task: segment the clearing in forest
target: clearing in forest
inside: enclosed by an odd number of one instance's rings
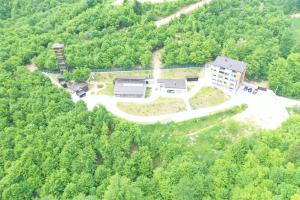
[[[202,1],[186,6],[180,9],[176,12],[173,14],[161,19],[157,20],[155,23],[156,26],[159,27],[163,25],[165,25],[169,23],[173,20],[180,17],[182,14],[186,14],[190,13],[195,10],[199,8],[204,6],[204,5],[208,4],[213,0],[202,0]]]
[[[295,41],[298,42],[299,42],[300,34],[300,12],[299,14],[299,18],[296,18],[296,17],[292,19],[292,30],[294,37]]]
[[[201,76],[202,74],[202,68],[194,67],[196,68],[183,68],[165,69],[161,69],[161,77],[164,78],[171,78],[182,79],[186,79],[187,76],[199,76],[201,72]]]
[[[213,106],[223,103],[228,100],[229,100],[229,96],[225,94],[221,91],[217,89],[209,87],[204,87],[194,96],[190,99],[190,103],[193,109],[195,109]]]
[[[94,81],[99,82],[105,85],[105,89],[104,87],[103,90],[99,90],[97,94],[102,94],[110,96],[113,96],[113,92],[114,82],[115,78],[120,77],[151,77],[152,75],[152,71],[150,70],[142,70],[140,71],[132,71],[114,72],[103,72],[95,73],[94,77]]]
[[[185,111],[185,104],[183,100],[182,99],[174,98],[160,98],[150,103],[118,103],[117,105],[119,109],[127,113],[138,116],[154,116],[167,114]]]

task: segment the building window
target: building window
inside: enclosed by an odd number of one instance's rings
[[[167,90],[167,93],[175,93],[175,90]]]

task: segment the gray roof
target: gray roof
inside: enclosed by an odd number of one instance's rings
[[[240,61],[231,59],[226,57],[220,56],[218,56],[215,60],[212,65],[219,67],[223,67],[223,68],[232,70],[243,73],[246,69],[247,67],[247,63]]]
[[[167,88],[180,89],[186,89],[186,81],[183,79],[158,79],[158,83],[162,84],[163,86],[163,87]]]
[[[59,49],[64,48],[64,44],[56,43],[54,44],[53,44],[52,48],[55,49]]]
[[[140,82],[141,83],[145,81],[145,78],[143,77],[119,77],[115,79],[115,82],[124,83],[134,83],[132,82],[136,83]]]
[[[145,78],[135,77],[128,77],[124,78],[116,78],[115,81],[114,90],[114,94],[123,95],[140,95],[144,96],[146,90],[145,83]]]
[[[72,82],[68,82],[67,86],[69,86],[67,87],[74,91],[85,90],[83,91],[87,90],[88,84],[85,82],[78,83]]]

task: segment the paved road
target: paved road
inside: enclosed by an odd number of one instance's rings
[[[290,16],[293,18],[300,18],[300,13],[295,13]]]
[[[105,95],[91,95],[89,92],[86,97],[82,98],[82,100],[86,103],[89,110],[93,110],[93,108],[102,105],[109,111],[115,115],[119,117],[133,122],[145,124],[150,124],[159,122],[163,123],[172,121],[177,122],[183,121],[195,118],[206,116],[210,114],[222,111],[237,105],[241,105],[241,102],[238,101],[238,99],[232,98],[231,100],[219,105],[211,107],[194,110],[187,111],[164,115],[154,116],[137,116],[126,113],[121,110],[117,106],[117,101],[114,97],[110,97]],[[76,98],[76,94],[72,94],[72,98],[75,102],[81,99]]]

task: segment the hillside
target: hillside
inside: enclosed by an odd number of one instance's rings
[[[22,12],[18,10],[24,2],[18,1],[10,4],[10,14],[3,14],[5,20],[1,20],[1,35],[0,60],[6,65],[18,65],[27,64],[32,61],[41,69],[57,70],[57,66],[54,54],[51,47],[54,42],[63,42],[66,46],[66,57],[68,65],[72,68],[83,67],[108,69],[113,67],[132,68],[139,66],[145,67],[150,65],[152,53],[155,49],[164,47],[162,58],[165,65],[203,64],[210,61],[218,55],[226,55],[236,59],[243,60],[249,64],[249,68],[247,72],[247,78],[251,80],[269,80],[271,89],[277,89],[279,95],[298,97],[299,81],[300,74],[297,69],[300,56],[298,48],[290,28],[292,21],[275,2],[240,1],[239,3],[232,0],[221,1],[215,0],[206,8],[197,10],[191,14],[184,16],[168,25],[155,27],[155,20],[168,15],[185,5],[190,4],[194,0],[183,0],[158,4],[141,3],[130,1],[121,6],[114,7],[110,2],[90,1],[69,1],[62,3],[43,1],[33,4],[26,4],[26,9],[22,7]],[[278,63],[283,59],[287,59],[287,64],[277,67]],[[287,71],[284,79],[276,74],[286,73],[281,71]],[[1,9],[5,9],[4,3]]]
[[[300,116],[294,116],[279,129],[275,131],[256,131],[245,125],[240,125],[235,122],[228,121],[229,117],[237,113],[239,109],[232,110],[225,113],[177,124],[139,126],[114,118],[101,108],[89,113],[82,103],[73,104],[67,94],[51,85],[51,82],[38,73],[31,74],[21,67],[11,71],[1,68],[1,105],[0,125],[1,134],[0,147],[1,151],[0,186],[1,199],[138,199],[274,199],[297,199],[299,195],[299,166]]]
[[[162,57],[165,64],[172,65],[202,64],[221,54],[249,62],[249,70],[247,77],[254,80],[268,80],[271,88],[276,89],[278,94],[299,98],[300,68],[300,49],[296,42],[289,14],[296,11],[295,6],[298,1],[285,1],[283,6],[279,0],[261,2],[256,0],[215,0],[208,5],[158,28],[155,25],[155,21],[171,14],[180,8],[195,2],[194,0],[183,0],[157,4],[143,3],[127,0],[123,5],[115,7],[111,1],[91,0],[70,0],[61,2],[56,0],[32,1],[22,0],[0,1],[0,199],[6,200],[49,199],[54,200],[58,199],[151,200],[177,199],[181,200],[216,199],[250,200],[267,199],[300,200],[300,109],[291,109],[292,116],[279,129],[270,131],[258,129],[250,123],[244,124],[234,121],[232,117],[244,110],[244,106],[236,107],[206,117],[175,123],[141,125],[125,121],[114,116],[102,107],[89,112],[82,100],[74,104],[68,92],[55,86],[40,71],[30,72],[23,65],[33,62],[40,69],[57,70],[56,61],[51,47],[54,42],[63,42],[66,46],[67,63],[72,67],[107,68],[119,67],[126,68],[145,67],[149,65],[154,50],[162,47]]]

